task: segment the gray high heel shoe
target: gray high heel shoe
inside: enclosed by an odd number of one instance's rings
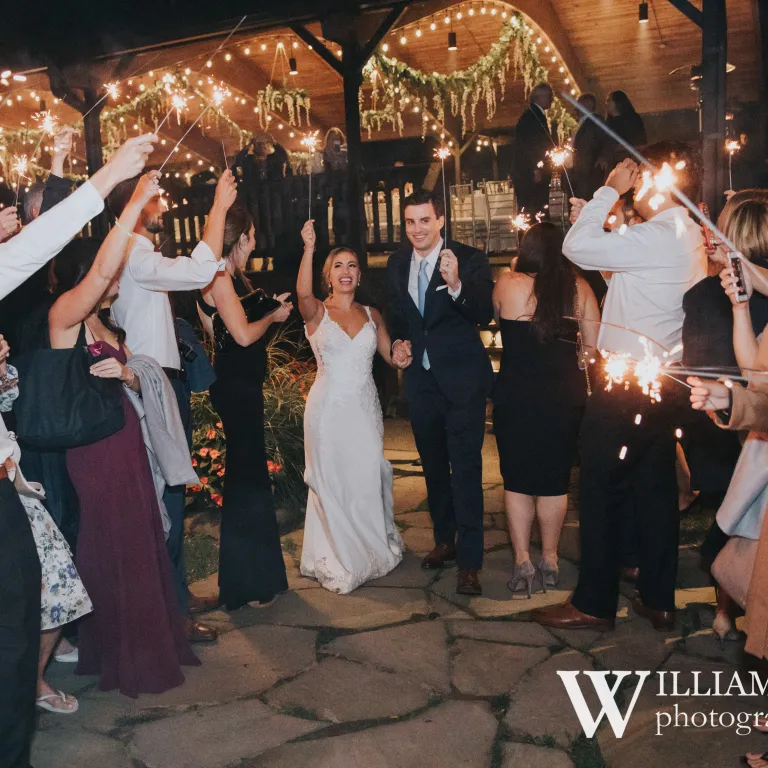
[[[538,564],[537,569],[539,575],[541,579],[543,591],[546,593],[548,587],[556,587],[559,580],[559,567],[548,562],[542,557]]]
[[[529,559],[520,564],[516,564],[510,579],[507,584],[508,588],[513,592],[520,592],[525,591],[530,600],[533,584],[536,574],[536,570]]]

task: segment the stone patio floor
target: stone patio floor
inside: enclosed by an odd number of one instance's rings
[[[712,632],[714,594],[693,550],[681,548],[676,631],[657,634],[645,620],[634,616],[624,590],[615,631],[549,631],[526,620],[531,608],[564,600],[576,582],[578,551],[578,522],[570,509],[562,539],[561,582],[557,589],[528,598],[513,597],[505,586],[512,560],[504,524],[502,487],[493,435],[487,437],[485,451],[486,552],[481,599],[455,595],[455,568],[438,573],[422,571],[418,560],[433,546],[424,483],[407,423],[388,420],[385,448],[394,467],[397,517],[408,551],[397,570],[347,596],[332,595],[298,573],[302,531],[283,537],[291,591],[269,608],[213,612],[204,618],[222,632],[216,645],[196,647],[204,665],[187,670],[187,683],[162,695],[144,695],[135,701],[115,693],[98,693],[95,678],[74,677],[71,665],[51,663],[49,682],[80,697],[80,711],[72,717],[41,713],[33,749],[34,768],[388,768],[551,768],[737,766],[741,753],[768,750],[768,736],[757,733],[737,737],[733,728],[673,728],[655,736],[656,712],[673,705],[670,699],[657,699],[647,685],[639,697],[624,737],[617,740],[605,719],[593,740],[585,737],[556,670],[679,670],[682,690],[695,671],[722,671],[728,681],[740,662],[742,643],[732,641],[722,652]],[[768,711],[753,699],[690,697],[675,700],[684,711]],[[192,586],[201,595],[216,591],[216,576]],[[599,712],[596,697],[585,684],[584,691],[593,715]]]

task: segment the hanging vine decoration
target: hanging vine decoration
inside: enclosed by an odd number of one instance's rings
[[[492,120],[498,105],[498,92],[504,100],[508,72],[511,68],[515,78],[521,76],[526,96],[538,82],[547,81],[549,74],[540,61],[528,27],[521,14],[515,13],[504,22],[499,37],[488,52],[467,69],[443,75],[436,72],[426,73],[377,51],[364,66],[364,78],[370,85],[371,108],[361,113],[363,127],[370,132],[373,127],[380,131],[382,124],[388,123],[402,135],[403,127],[402,114],[408,110],[422,113],[422,136],[426,131],[427,120],[424,111],[429,109],[440,123],[444,123],[447,109],[454,116],[460,116],[462,135],[477,128],[477,106],[484,101],[487,120]],[[576,129],[577,121],[568,113],[560,100],[556,97],[548,116],[558,124],[558,138],[562,142]],[[361,103],[364,98],[361,88]]]
[[[263,129],[267,130],[267,117],[270,112],[280,112],[287,108],[288,124],[293,127],[302,127],[302,121],[301,110],[304,110],[307,127],[311,125],[310,116],[310,98],[305,89],[292,89],[284,87],[275,87],[270,84],[264,89],[257,92],[257,104],[260,124]]]

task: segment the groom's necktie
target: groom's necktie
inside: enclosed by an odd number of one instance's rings
[[[427,258],[421,260],[419,267],[418,280],[418,308],[421,315],[424,315],[426,295],[429,283],[429,278],[426,271],[428,264]],[[430,367],[426,349],[425,349],[422,360],[422,365],[427,371]]]

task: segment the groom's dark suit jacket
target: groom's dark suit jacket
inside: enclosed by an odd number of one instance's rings
[[[409,274],[413,250],[411,244],[389,256],[387,267],[389,295],[389,329],[392,340],[407,340],[412,343],[413,363],[404,371],[406,396],[417,388],[423,369],[421,363],[424,350],[428,353],[430,368],[440,388],[451,402],[465,402],[476,396],[487,397],[492,383],[492,367],[476,326],[488,324],[493,316],[492,294],[494,285],[487,257],[481,250],[451,240],[443,247],[453,251],[458,260],[461,292],[456,301],[449,295],[446,284],[436,264],[426,295],[423,318],[408,291]]]

